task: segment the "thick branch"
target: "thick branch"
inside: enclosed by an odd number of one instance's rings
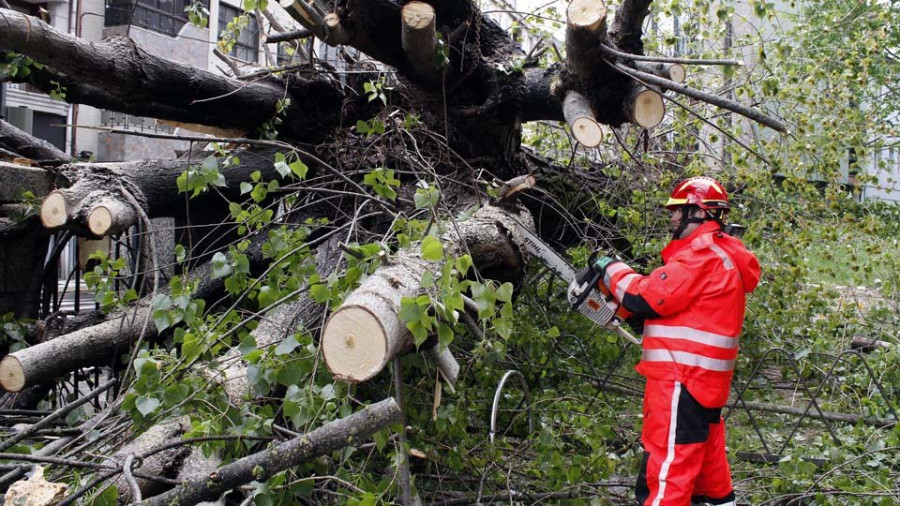
[[[677,64],[670,64],[658,62],[654,63],[641,62],[635,61],[634,64],[635,68],[643,72],[650,73],[677,83],[683,83],[686,77],[686,72],[684,66]]]
[[[639,54],[643,54],[642,31],[642,25],[644,20],[649,13],[649,7],[653,0],[623,0],[622,4],[617,9],[610,33],[611,38],[617,47],[629,53]]]
[[[0,10],[0,38],[3,49],[19,52],[55,70],[66,90],[66,100],[143,116],[236,129],[252,130],[275,118],[279,100],[293,98],[284,115],[281,131],[286,137],[298,139],[317,139],[338,124],[341,94],[329,80],[294,80],[289,84],[272,80],[245,82],[227,78],[183,64],[160,58],[145,52],[128,39],[120,38],[107,42],[95,43],[63,33],[35,18],[11,10]],[[37,79],[34,84],[45,87],[51,84]],[[303,96],[317,96],[315,101],[302,100]]]
[[[45,162],[66,163],[70,161],[70,157],[50,143],[44,140],[36,138],[0,119],[0,146],[21,156],[40,162]]]
[[[178,159],[174,160],[146,160],[127,162],[64,165],[59,171],[74,185],[70,187],[51,192],[42,203],[40,215],[44,226],[51,229],[63,227],[97,236],[114,235],[137,223],[138,215],[122,193],[121,188],[132,193],[150,217],[175,215],[183,208],[184,196],[177,191],[176,179],[189,168],[201,165],[203,160]],[[238,198],[240,182],[249,180],[252,173],[259,171],[263,180],[276,179],[280,177],[274,166],[274,150],[238,151],[235,156],[242,161],[239,165],[223,166],[218,168],[227,185],[218,189],[229,197]]]
[[[626,115],[631,122],[647,129],[655,127],[663,120],[666,110],[662,95],[654,90],[638,87],[633,90],[632,94],[624,98],[622,105]]]
[[[412,350],[414,346],[413,337],[398,315],[402,298],[417,295],[421,289],[420,283],[426,271],[440,269],[438,265],[423,258],[418,248],[406,248],[392,257],[391,264],[380,268],[363,282],[330,317],[323,328],[321,345],[326,363],[335,377],[343,381],[360,382],[371,378],[380,372],[393,357]],[[517,276],[523,269],[519,246],[513,240],[513,213],[499,208],[488,206],[480,210],[467,221],[450,226],[442,241],[445,253],[451,258],[469,251],[475,266],[486,276],[491,270],[502,271],[510,278]],[[515,216],[520,220],[529,221],[530,217]]]
[[[364,408],[348,417],[330,422],[318,429],[278,445],[273,448],[242,458],[230,464],[221,467],[209,474],[197,474],[184,481],[184,485],[166,493],[149,499],[146,504],[150,506],[167,506],[173,504],[195,504],[202,501],[215,499],[222,493],[254,480],[263,481],[275,474],[319,455],[323,455],[350,445],[356,445],[378,431],[401,420],[401,411],[392,397]]]
[[[266,43],[277,43],[290,41],[312,37],[314,34],[310,30],[303,28],[284,32],[280,33],[270,34],[266,35]]]
[[[402,46],[410,62],[411,67],[417,74],[427,77],[435,77],[435,55],[437,44],[435,25],[435,12],[431,5],[418,1],[412,1],[403,6],[401,13],[403,29],[401,33]]]
[[[606,39],[606,17],[607,9],[605,3],[601,0],[574,0],[569,5],[567,11],[566,50],[567,63],[572,72],[583,79],[591,79],[601,68],[599,61],[599,44]]]
[[[567,94],[563,104],[563,112],[567,122],[570,127],[575,138],[583,145],[590,148],[598,146],[602,140],[603,134],[600,126],[595,119],[594,114],[588,101],[584,96],[575,91],[569,91]]]

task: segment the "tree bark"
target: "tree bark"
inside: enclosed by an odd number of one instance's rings
[[[616,46],[626,52],[636,54],[643,54],[642,29],[643,22],[648,14],[652,0],[623,0],[616,13],[610,32],[610,37],[614,42]]]
[[[401,250],[390,260],[390,264],[379,268],[345,299],[344,303],[331,315],[323,328],[321,346],[325,362],[337,380],[352,382],[362,382],[378,374],[394,356],[411,351],[414,347],[413,337],[398,315],[402,298],[418,295],[423,274],[427,271],[440,269],[439,263],[423,259],[417,246]],[[512,279],[521,274],[524,268],[519,239],[516,235],[513,217],[523,222],[532,222],[530,216],[488,206],[481,209],[468,220],[449,227],[442,239],[446,258],[451,258],[470,252],[474,265],[487,277],[491,277],[485,272],[503,270]]]
[[[126,312],[112,314],[100,323],[71,332],[52,340],[35,345],[5,356],[0,362],[0,387],[8,391],[17,392],[30,386],[47,382],[82,367],[114,364],[120,354],[129,351],[131,345],[139,336],[146,319],[152,315],[151,299],[145,297]],[[194,298],[209,299],[222,291],[224,283],[223,278],[209,279],[210,264],[208,260],[191,271],[188,277],[198,280],[198,288],[194,294]],[[151,321],[146,330],[146,338],[154,338],[157,334],[156,327]],[[249,256],[261,256],[258,243],[255,248],[247,251]]]
[[[95,365],[112,365],[113,357],[117,357],[119,352],[126,351],[139,334],[146,318],[150,315],[151,309],[148,300],[134,308],[133,314],[123,314],[97,325],[9,354],[0,361],[0,386],[9,391],[17,392],[28,386],[48,381],[79,368]],[[148,333],[156,333],[152,323],[148,328]]]
[[[187,505],[216,499],[224,492],[254,480],[264,481],[276,473],[314,457],[351,445],[359,444],[373,433],[401,420],[401,411],[392,397],[371,405],[347,417],[329,422],[320,428],[266,450],[253,454],[221,467],[211,473],[198,473],[185,480],[182,486],[143,502],[149,506],[167,506],[173,504]]]
[[[638,61],[634,61],[635,68],[643,72],[649,73],[677,83],[683,83],[686,77],[686,71],[683,65],[675,63],[661,63],[663,62],[651,63]]]
[[[112,457],[119,465],[129,455],[137,456],[155,448],[179,440],[190,428],[190,423],[187,417],[154,425],[117,451]],[[191,446],[183,445],[156,453],[143,460],[140,466],[134,469],[150,475],[172,478],[176,477],[192,450]],[[161,493],[171,487],[157,481],[134,477],[143,498]],[[134,502],[132,491],[123,475],[119,475],[114,481],[119,491],[118,500],[120,504],[130,504]]]
[[[599,51],[598,44],[606,40],[606,20],[607,8],[603,0],[572,0],[567,9],[567,19],[566,42],[567,52],[566,56],[568,65],[573,73],[584,78],[589,78],[597,72],[600,66],[598,64],[601,60],[597,58]]]

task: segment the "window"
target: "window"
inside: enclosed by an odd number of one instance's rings
[[[134,0],[106,0],[106,9],[105,26],[131,25],[138,26],[169,35],[176,36],[188,21],[188,17],[185,8],[191,4],[193,0]],[[205,7],[209,7],[209,0],[198,0]]]
[[[256,18],[251,14],[244,14],[245,21],[239,22],[234,19],[242,16],[242,12],[236,8],[220,3],[220,9],[218,26],[219,30],[219,38],[227,40],[235,40],[231,50],[228,54],[242,61],[256,63],[258,59],[259,28]],[[228,25],[232,22],[233,29],[229,29]]]
[[[300,55],[295,50],[293,46],[290,42],[282,42],[277,44],[277,64],[280,66],[286,66],[292,64],[301,62]]]

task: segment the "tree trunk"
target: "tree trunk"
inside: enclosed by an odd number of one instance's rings
[[[420,283],[426,271],[440,271],[440,264],[422,258],[418,245],[400,251],[391,259],[389,264],[379,268],[345,299],[344,303],[329,317],[322,332],[321,347],[325,361],[335,378],[343,381],[362,382],[378,374],[394,356],[411,351],[415,346],[412,336],[398,315],[402,298],[419,295],[421,288]],[[528,223],[532,221],[529,215],[488,206],[475,213],[469,220],[448,226],[448,231],[442,238],[446,258],[452,258],[469,252],[476,267],[487,277],[486,272],[504,270],[511,279],[520,275],[524,268],[519,239],[516,235],[513,218]]]
[[[371,405],[347,417],[329,422],[320,428],[266,450],[253,454],[221,467],[211,473],[198,473],[185,480],[184,484],[166,493],[149,499],[145,503],[150,506],[184,505],[217,499],[222,493],[254,480],[263,481],[277,473],[314,457],[340,449],[346,446],[359,444],[374,433],[400,420],[401,411],[392,397]]]
[[[113,360],[119,353],[127,351],[140,332],[145,320],[152,311],[148,300],[135,307],[133,314],[121,314],[102,323],[10,354],[0,360],[0,386],[9,391],[17,392],[28,386],[52,380],[57,377],[82,367],[97,365],[114,365]],[[152,322],[148,327],[148,333],[156,333]]]

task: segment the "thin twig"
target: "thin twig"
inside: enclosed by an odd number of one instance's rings
[[[129,454],[125,459],[123,465],[123,473],[132,493],[132,499],[134,503],[140,503],[142,500],[141,490],[133,476],[131,467],[132,467],[134,460],[134,454]]]
[[[601,51],[617,58],[628,59],[636,61],[683,64],[694,65],[710,65],[733,66],[744,66],[743,62],[739,60],[719,59],[701,59],[679,58],[660,56],[652,56],[640,55],[619,51],[607,45],[600,44]]]
[[[271,34],[266,36],[266,43],[275,43],[291,41],[299,39],[303,39],[311,37],[315,35],[312,31],[304,28],[301,28],[281,33]]]
[[[236,62],[232,60],[229,56],[224,53],[216,46],[213,50],[213,54],[226,64],[232,71],[234,76],[238,78],[242,76],[242,73]]]
[[[49,426],[56,420],[65,416],[70,412],[79,407],[89,402],[118,383],[117,379],[111,379],[85,396],[69,404],[58,409],[38,423],[31,425],[24,429],[16,435],[0,443],[0,451],[5,450],[11,447],[30,436],[35,432]]]

